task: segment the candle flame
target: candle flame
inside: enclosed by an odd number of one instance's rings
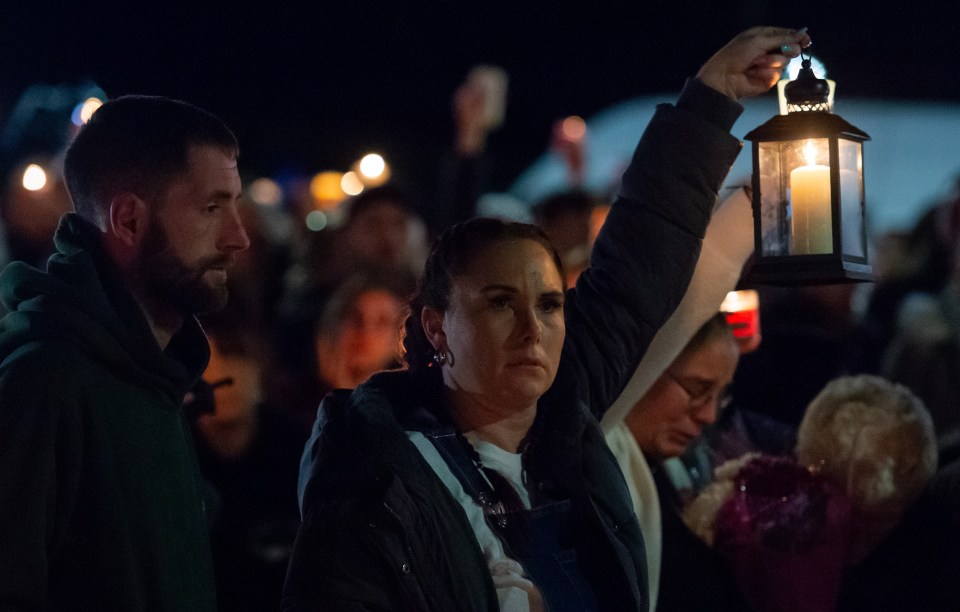
[[[746,310],[757,309],[759,305],[759,293],[755,290],[740,290],[728,292],[719,309],[724,312],[738,312]]]
[[[817,159],[817,152],[816,147],[813,140],[807,140],[804,147],[804,157],[807,165],[810,166],[816,165]]]

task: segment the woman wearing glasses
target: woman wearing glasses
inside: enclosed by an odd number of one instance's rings
[[[740,351],[724,315],[718,312],[704,324],[626,416],[622,424],[608,430],[607,440],[626,477],[645,543],[652,610],[746,610],[733,578],[720,557],[689,531],[681,519],[683,501],[668,473],[669,459],[679,457],[698,439],[704,426],[714,423],[728,401],[727,388],[732,382]]]
[[[644,454],[649,458],[658,461],[683,455],[691,443],[700,436],[703,426],[713,423],[727,402],[727,388],[731,383],[739,358],[739,350],[724,314],[718,313],[701,327],[684,349],[625,418],[625,422]]]

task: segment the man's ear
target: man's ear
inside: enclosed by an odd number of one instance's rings
[[[421,312],[421,323],[427,338],[435,350],[443,352],[448,351],[445,332],[443,330],[444,316],[443,312],[428,306],[424,306]]]
[[[114,241],[126,247],[136,248],[146,233],[150,217],[147,203],[141,198],[132,192],[124,192],[115,195],[110,203],[107,233],[111,235]]]

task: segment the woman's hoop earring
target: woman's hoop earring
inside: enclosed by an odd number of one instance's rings
[[[441,367],[447,363],[447,354],[442,351],[438,350],[433,353],[432,357],[432,361],[436,366]]]

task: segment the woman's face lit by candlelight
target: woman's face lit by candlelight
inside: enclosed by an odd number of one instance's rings
[[[739,351],[732,335],[713,337],[688,354],[681,354],[640,400],[626,418],[626,423],[644,454],[659,460],[682,455],[688,447],[700,434],[703,426],[714,422],[723,402],[724,392],[731,382],[739,359]]]
[[[423,324],[434,346],[449,356],[443,371],[446,386],[468,396],[471,400],[497,412],[507,414],[531,408],[552,383],[556,374],[565,335],[563,307],[564,287],[560,273],[550,253],[535,240],[513,239],[492,243],[478,252],[463,272],[453,278],[449,307],[443,312],[428,308],[424,309]]]

